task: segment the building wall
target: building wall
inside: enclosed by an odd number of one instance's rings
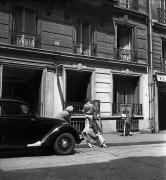
[[[139,128],[142,130],[146,130],[150,128],[149,119],[149,95],[148,80],[148,74],[143,74],[145,75],[141,75],[140,78],[140,102],[143,106],[143,118],[144,116],[143,120],[140,120],[139,123]]]
[[[73,21],[77,16],[72,18],[70,17],[67,21],[64,17],[63,9],[59,10],[60,9],[54,9],[53,13],[48,17],[44,12],[44,8],[41,6],[39,10],[38,23],[38,32],[41,37],[41,48],[46,50],[55,52],[56,51],[72,53],[73,41],[74,37],[73,36]],[[114,59],[114,50],[116,39],[115,34],[115,28],[111,17],[105,21],[103,28],[99,26],[99,21],[95,21],[97,24],[95,31],[96,35],[97,51],[97,56],[103,58]],[[128,22],[126,23],[132,24],[136,26],[136,43],[138,54],[138,59],[140,63],[147,63],[147,28],[145,23],[138,20],[128,15]],[[7,12],[1,11],[0,22],[1,31],[0,32],[0,39],[2,43],[10,43],[10,37],[9,30],[11,30],[11,11]],[[124,17],[125,13],[118,15],[119,19]]]
[[[96,68],[95,71],[95,80],[94,78],[95,84],[95,99],[97,99],[101,101],[101,116],[109,116],[111,115],[111,111],[112,95],[112,85],[110,69]]]
[[[48,16],[47,16],[43,13],[42,12],[39,18],[40,18],[40,31],[39,29],[41,36],[41,48],[51,51],[58,51],[63,52],[72,53],[72,47],[73,39],[72,35],[73,33],[73,29],[70,18],[69,22],[64,19],[63,12],[57,11],[55,8],[55,12],[52,15]]]
[[[136,34],[135,38],[136,42],[136,49],[138,53],[138,63],[132,65],[135,67],[135,71],[137,74],[140,70],[136,68],[138,64],[148,64],[147,49],[147,28],[146,21],[139,19],[134,16],[130,14],[126,10],[121,13],[109,16],[104,20],[104,26],[100,26],[100,22],[97,18],[94,22],[95,24],[95,35],[94,40],[97,44],[97,58],[93,57],[94,63],[97,63],[95,60],[102,59],[102,58],[107,61],[119,61],[114,59],[114,50],[116,39],[116,30],[114,24],[114,19],[119,20],[124,20],[124,16],[128,14],[127,24],[133,24],[136,28]],[[45,5],[41,3],[39,10],[38,19],[38,33],[41,37],[41,48],[40,50],[49,53],[60,52],[69,53],[73,53],[73,48],[74,30],[73,21],[77,18],[78,14],[74,16],[67,19],[64,18],[64,8],[56,8],[53,10],[51,15],[47,16],[45,12],[44,6]],[[42,56],[41,60],[37,59],[43,65],[43,69],[46,68],[43,93],[44,111],[44,116],[52,117],[63,108],[63,103],[65,96],[65,84],[64,86],[65,78],[65,74],[62,76],[56,75],[58,74],[51,70],[44,64],[47,60],[47,63],[51,62],[51,65],[54,69],[56,65],[60,63],[67,64],[63,59],[58,57],[54,58],[54,56],[40,55]],[[106,65],[102,66],[101,63],[95,66],[90,63],[86,60],[85,64],[86,66],[94,68],[93,80],[94,88],[94,99],[98,99],[101,100],[101,115],[106,117],[112,115],[112,108],[111,110],[113,99],[112,101],[113,93],[113,82],[111,70],[115,69],[120,72],[128,67],[126,62],[126,64],[122,66],[118,64],[106,67]],[[0,8],[0,18],[0,43],[9,43],[10,41],[9,30],[11,30],[11,17],[12,15],[8,3],[6,5]],[[148,111],[148,93],[147,91],[148,87],[143,84],[148,84],[146,71],[145,74],[141,76],[140,81],[141,97],[140,102],[143,103],[144,120],[141,121],[140,126],[142,128],[148,128],[148,113],[144,113]],[[116,120],[103,120],[103,129],[108,130],[114,131],[116,128]],[[35,59],[31,53],[27,52],[18,54],[23,59],[27,59],[32,61]],[[139,1],[140,12],[146,13],[145,1]],[[74,58],[70,65],[75,64],[79,62],[79,58]]]

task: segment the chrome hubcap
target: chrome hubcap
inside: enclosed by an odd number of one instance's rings
[[[61,144],[63,148],[65,148],[69,146],[69,143],[66,139],[62,139]]]

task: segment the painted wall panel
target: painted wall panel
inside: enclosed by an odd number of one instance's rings
[[[45,34],[46,35],[42,36],[41,43],[43,44],[56,45],[64,47],[72,48],[72,40],[73,39],[64,37],[60,38],[60,37],[55,35],[51,35]]]
[[[146,40],[138,39],[137,41],[137,45],[138,49],[145,49],[146,51],[147,47],[147,42],[146,44],[147,41]]]
[[[110,104],[111,100],[111,79],[110,70],[108,69],[98,68],[94,71],[96,72],[95,79],[95,99],[99,99],[101,102],[101,112],[102,116],[107,116],[109,115],[110,117],[111,111],[111,102]]]
[[[8,39],[4,38],[0,38],[0,43],[8,44]]]
[[[109,92],[108,93],[110,92],[110,87],[111,89],[110,84],[106,84],[102,83],[104,84],[98,83],[96,83],[96,89],[95,87],[96,92],[107,92],[105,93]]]
[[[8,14],[4,12],[0,12],[0,24],[8,25],[9,21],[9,14]]]
[[[95,94],[96,98],[97,99],[98,99],[102,101],[103,102],[110,102],[110,93],[96,92],[96,96]]]
[[[106,74],[96,74],[96,82],[109,83],[110,83],[110,75]]]
[[[43,49],[49,50],[52,51],[58,51],[62,52],[71,53],[72,52],[71,48],[60,47],[58,46],[54,46],[42,44],[41,47]]]
[[[6,43],[4,44],[8,43],[9,31],[9,14],[8,14],[4,12],[0,12],[0,43]]]
[[[101,112],[104,113],[110,113],[110,103],[102,103],[101,101]]]
[[[59,24],[55,22],[52,22],[42,21],[41,25],[42,31],[55,33],[56,34],[65,34],[67,36],[72,36],[72,26],[61,24],[59,22]]]

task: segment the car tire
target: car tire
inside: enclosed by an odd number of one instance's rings
[[[75,140],[72,134],[68,133],[62,133],[64,134],[60,134],[56,139],[54,142],[53,149],[56,154],[61,155],[68,155],[73,153],[75,146]]]

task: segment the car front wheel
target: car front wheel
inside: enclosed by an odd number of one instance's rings
[[[69,133],[64,133],[60,135],[56,138],[56,139],[53,146],[54,152],[59,155],[67,155],[71,154],[74,150],[75,146],[75,140],[73,136],[74,135],[72,135]]]

